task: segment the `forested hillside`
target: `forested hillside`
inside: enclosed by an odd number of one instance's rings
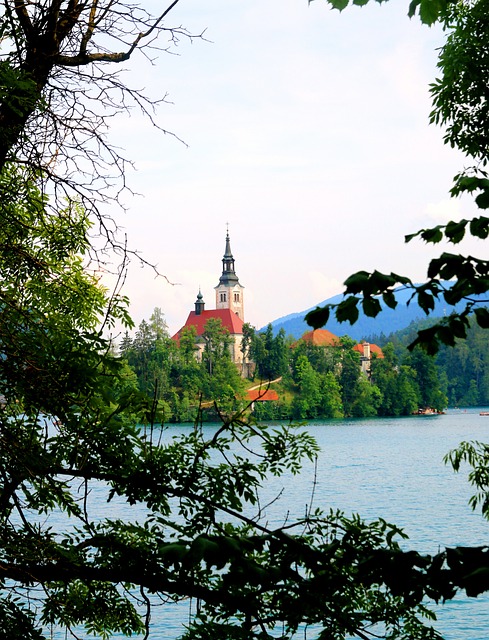
[[[466,340],[459,340],[454,347],[442,347],[435,357],[436,367],[442,388],[448,399],[449,406],[489,406],[489,334],[475,322],[471,322]],[[381,345],[393,343],[396,353],[401,354],[414,339],[418,330],[426,327],[436,322],[436,318],[419,323],[413,323],[403,330],[386,336],[373,336],[372,340]]]

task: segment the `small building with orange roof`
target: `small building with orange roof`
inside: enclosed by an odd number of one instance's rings
[[[340,338],[328,330],[324,329],[316,329],[306,332],[300,339],[311,344],[322,347],[339,346],[340,344]]]
[[[340,338],[328,330],[324,329],[316,329],[306,332],[301,338],[301,340],[320,347],[337,347],[341,345]],[[354,346],[353,350],[359,353],[362,370],[365,374],[370,375],[370,369],[372,357],[384,358],[384,356],[381,348],[376,345],[362,341],[361,343]]]
[[[259,388],[257,389],[249,389],[246,393],[246,399],[253,402],[258,401],[277,401],[279,398],[278,393],[274,389],[266,388]]]
[[[254,389],[249,389],[245,395],[245,399],[250,403],[250,407],[253,412],[255,402],[278,401],[279,399],[278,393],[273,389],[265,387],[261,387]]]
[[[361,343],[354,346],[352,349],[360,354],[360,358],[362,369],[368,376],[370,373],[371,362],[373,357],[380,358],[385,358],[381,348],[375,344],[362,341]]]

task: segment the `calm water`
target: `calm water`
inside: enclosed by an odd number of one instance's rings
[[[402,527],[410,537],[403,545],[428,553],[435,553],[444,546],[488,544],[489,523],[467,506],[471,491],[466,479],[467,469],[457,475],[442,462],[443,456],[463,440],[479,440],[489,442],[489,417],[480,417],[478,410],[469,412],[454,411],[442,416],[358,420],[311,424],[307,428],[316,438],[321,448],[318,465],[314,505],[324,509],[339,508],[347,514],[358,513],[367,521],[381,517]],[[435,626],[449,640],[486,640],[489,636],[489,596],[476,599],[460,598],[437,609],[438,621]],[[283,489],[282,498],[266,510],[265,519],[272,523],[280,523],[288,511],[291,517],[301,517],[310,500],[314,474],[313,464],[308,464],[299,477],[275,479],[268,483],[262,497],[262,505]],[[162,606],[153,612],[153,638],[173,640],[178,637],[189,615],[189,604]],[[99,505],[105,516],[114,515],[124,518],[124,507],[113,505]],[[180,432],[183,427],[173,427],[167,430],[167,438]],[[118,513],[108,513],[107,506],[112,510],[119,509]],[[209,435],[214,429],[209,425]]]

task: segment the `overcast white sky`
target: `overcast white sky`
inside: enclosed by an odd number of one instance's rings
[[[162,308],[172,333],[184,323],[200,286],[208,308],[214,308],[214,289],[220,275],[227,222],[240,283],[245,286],[245,318],[258,328],[282,315],[303,310],[339,292],[346,277],[358,269],[395,271],[419,280],[425,276],[428,249],[419,242],[404,245],[404,235],[420,228],[474,213],[470,202],[448,200],[452,177],[464,166],[464,159],[442,143],[442,130],[428,124],[430,107],[428,86],[436,74],[436,49],[443,41],[442,33],[407,18],[408,0],[350,8],[339,14],[321,0],[308,5],[306,0],[181,0],[167,20],[168,26],[183,25],[195,34],[205,30],[206,41],[181,41],[174,55],[162,54],[153,66],[136,59],[131,62],[131,82],[155,95],[167,92],[169,101],[157,113],[158,124],[185,140],[188,146],[158,132],[137,115],[114,123],[110,136],[136,163],[137,172],[128,174],[129,185],[143,196],[128,200],[129,211],[119,221],[127,231],[129,242],[176,285],[132,264],[124,291],[131,299],[131,312],[136,323],[148,318],[155,306]]]

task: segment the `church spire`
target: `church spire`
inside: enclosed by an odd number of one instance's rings
[[[238,278],[235,272],[235,267],[234,258],[232,254],[230,243],[229,231],[227,229],[226,237],[225,252],[222,260],[223,268],[222,274],[220,278],[219,283],[225,286],[234,286],[235,284],[239,284]]]
[[[227,228],[226,234],[225,251],[222,261],[223,269],[217,287],[215,287],[216,293],[216,309],[229,309],[235,312],[244,322],[243,288],[239,281],[235,271],[235,263],[230,244],[229,229]]]

